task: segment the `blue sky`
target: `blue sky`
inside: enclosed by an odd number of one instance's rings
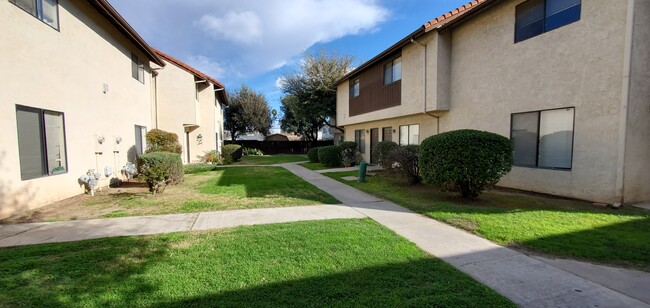
[[[465,0],[164,0],[108,0],[149,44],[189,64],[224,83],[228,90],[237,90],[243,83],[265,95],[272,109],[279,109],[281,94],[276,85],[278,78],[283,74],[295,70],[295,65],[303,53],[324,50],[355,56],[356,66],[370,59],[430,20],[470,1]]]

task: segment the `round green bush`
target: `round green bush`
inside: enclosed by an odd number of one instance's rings
[[[222,151],[223,164],[230,164],[232,163],[240,160],[242,156],[243,152],[241,146],[236,144],[229,144],[223,146]]]
[[[421,143],[419,154],[420,175],[425,182],[437,184],[450,184],[458,189],[462,197],[469,198],[475,198],[489,185],[495,185],[500,178],[511,170],[512,162],[512,146],[509,139],[500,135],[488,132],[467,129],[447,132],[427,138]]]
[[[345,141],[347,142],[342,142],[339,146],[341,150],[341,152],[345,151],[347,149],[358,149],[358,144],[355,142],[349,141]]]
[[[165,131],[158,129],[153,129],[146,133],[146,139],[148,147],[146,151],[147,153],[156,152],[168,152],[180,154],[182,153],[182,147],[179,142],[177,134]]]
[[[392,141],[381,141],[374,146],[373,150],[373,154],[379,165],[386,169],[390,168],[393,162],[387,159],[386,159],[389,152],[394,149],[399,147],[398,144]]]
[[[419,149],[419,145],[407,145],[405,146],[398,146],[390,150],[385,157],[386,160],[392,162],[390,168],[385,169],[391,174],[391,178],[403,184],[413,185],[420,182],[419,169],[418,163]]]
[[[341,166],[342,162],[342,154],[340,146],[326,146],[324,147],[320,147],[318,151],[318,158],[320,163],[329,168]]]
[[[140,175],[147,183],[150,191],[154,193],[162,193],[167,185],[175,185],[181,183],[183,179],[183,165],[179,154],[168,152],[149,152],[138,157],[138,170]]]
[[[313,163],[319,163],[318,152],[319,147],[316,147],[309,149],[307,153],[309,161]]]

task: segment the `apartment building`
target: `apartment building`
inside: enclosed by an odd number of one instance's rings
[[[650,0],[478,0],[428,22],[340,80],[337,93],[337,123],[345,128],[345,139],[358,141],[365,160],[372,161],[372,148],[378,141],[391,140],[401,144],[418,144],[425,138],[443,132],[466,128],[490,131],[510,138],[514,146],[514,165],[512,171],[499,182],[500,186],[608,203],[650,201],[650,122]]]

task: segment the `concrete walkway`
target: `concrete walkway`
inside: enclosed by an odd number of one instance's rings
[[[526,307],[650,307],[648,304],[599,284],[586,279],[547,263],[513,250],[502,247],[487,240],[416,213],[390,202],[379,199],[332,179],[294,164],[284,164],[285,168],[321,189],[329,193],[337,199],[392,230],[419,246],[423,250],[443,260],[507,297],[517,304]],[[647,289],[647,285],[638,287]]]
[[[0,247],[72,241],[117,236],[154,234],[171,232],[214,229],[248,225],[327,219],[368,217],[389,228],[417,245],[426,252],[443,260],[507,297],[518,305],[526,307],[650,307],[650,273],[625,270],[566,260],[556,260],[529,256],[497,245],[487,240],[421,215],[387,201],[377,198],[294,163],[289,163],[282,166],[346,204],[224,211],[203,213],[180,214],[28,224],[0,225]]]
[[[319,205],[313,206],[236,210],[228,211],[131,217],[57,222],[34,223],[7,225],[0,225],[0,247],[5,247],[60,242],[65,242],[119,236],[142,235],[225,228],[246,225],[267,224],[300,221],[347,218],[366,218],[363,214],[345,205]]]

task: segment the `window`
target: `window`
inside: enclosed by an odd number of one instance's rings
[[[511,141],[513,145],[513,164],[519,166],[559,169],[571,169],[572,165],[572,161],[574,114],[574,108],[559,109],[513,114],[511,121]]]
[[[385,127],[383,128],[382,129],[382,141],[392,141],[392,127]]]
[[[144,126],[135,125],[136,156],[139,156],[143,154],[146,149],[147,145],[146,144],[146,138],[147,128]]]
[[[401,80],[401,57],[398,57],[384,66],[384,84],[386,85],[390,84],[399,80]]]
[[[58,0],[9,0],[9,1],[30,14],[35,17],[52,27],[58,29],[59,25],[58,14]]]
[[[419,144],[419,126],[420,125],[417,124],[413,125],[406,125],[400,126],[399,144],[402,145],[415,145]]]
[[[516,7],[515,38],[515,42],[519,42],[558,28],[576,21],[580,20],[581,8],[581,0],[530,0],[521,4]]]
[[[360,94],[360,80],[358,79],[351,81],[350,90],[350,97],[358,97]]]
[[[142,83],[144,83],[144,65],[135,54],[131,53],[132,65],[132,77]]]
[[[21,179],[26,180],[51,175],[61,174],[67,172],[67,157],[65,140],[64,117],[63,113],[16,105],[16,112]]]
[[[355,130],[355,141],[357,144],[359,152],[363,154],[364,152],[365,154],[365,131],[363,130]]]

